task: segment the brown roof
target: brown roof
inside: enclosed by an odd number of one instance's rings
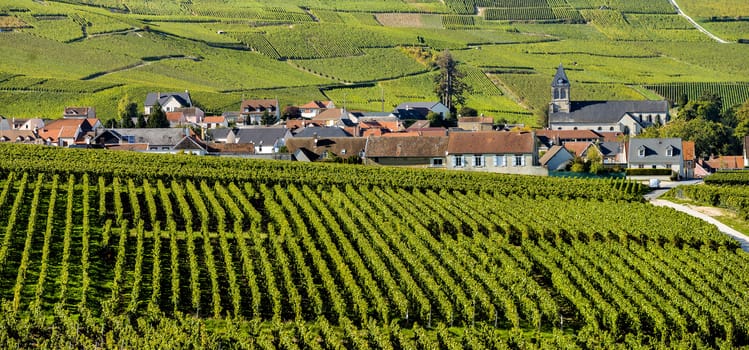
[[[171,122],[179,122],[184,120],[184,113],[182,112],[167,112],[166,115],[167,119]]]
[[[34,131],[28,130],[0,130],[0,138],[6,138],[11,141],[15,142],[19,136],[24,139],[28,138],[33,141],[36,137],[33,132]]]
[[[594,145],[590,142],[567,142],[564,144],[564,148],[568,150],[573,155],[582,157],[585,153],[589,147],[593,146]]]
[[[720,157],[711,159],[705,162],[713,169],[743,169],[744,165],[743,156],[722,156]]]
[[[408,136],[404,137],[369,137],[367,145],[366,156],[370,158],[375,157],[444,157],[449,144],[449,137],[445,136]]]
[[[458,123],[484,123],[493,124],[494,120],[490,117],[462,117],[458,119]]]
[[[60,138],[70,138],[74,137],[79,127],[83,132],[91,128],[86,119],[58,119],[47,123],[43,129],[38,130],[39,136],[44,139],[58,140]]]
[[[245,108],[249,107],[253,111],[258,111],[271,108],[278,109],[278,101],[275,99],[259,99],[257,100],[243,100],[241,104],[241,112],[244,112]]]
[[[310,109],[322,109],[327,108],[328,105],[332,103],[332,101],[311,101],[297,108]]]
[[[255,154],[254,144],[250,143],[207,143],[206,145],[209,152],[215,153],[230,154]]]
[[[596,132],[603,137],[603,142],[621,142],[626,136],[624,133],[620,132]]]
[[[452,154],[490,154],[507,153],[524,154],[535,152],[535,138],[532,133],[524,132],[486,131],[480,131],[478,132],[456,132],[450,133],[449,138],[448,152]]]
[[[320,121],[323,120],[336,120],[341,119],[342,116],[346,113],[344,109],[338,108],[331,108],[321,112],[319,114],[312,118],[312,120]]]
[[[304,119],[290,119],[286,121],[286,128],[292,130],[296,130],[294,129],[301,128],[311,126],[315,126],[319,127],[323,126],[323,124],[318,122],[313,121]]]
[[[326,151],[342,158],[347,158],[351,156],[359,155],[364,149],[367,143],[367,139],[360,137],[343,137],[325,138],[300,137],[296,138],[291,138],[286,141],[286,146],[291,154],[301,149],[306,152],[310,152],[320,156]]]
[[[408,129],[418,129],[429,128],[430,126],[431,125],[429,120],[418,120],[414,122]]]
[[[693,141],[682,141],[682,158],[686,161],[690,160],[694,160],[696,159],[695,154],[695,142]]]
[[[226,118],[222,116],[210,116],[204,118],[204,123],[222,123],[226,122]]]

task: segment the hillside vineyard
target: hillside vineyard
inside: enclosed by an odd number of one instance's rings
[[[618,345],[749,345],[748,295],[739,291],[749,288],[748,258],[735,242],[710,225],[667,208],[653,207],[636,199],[641,186],[628,182],[470,175],[442,182],[445,172],[378,170],[373,173],[401,183],[385,185],[364,177],[351,181],[358,172],[373,170],[347,166],[296,166],[281,162],[209,160],[217,167],[235,167],[237,175],[249,168],[274,167],[281,176],[264,180],[213,180],[194,171],[208,160],[189,156],[162,156],[1,146],[4,152],[18,155],[11,170],[4,159],[0,189],[0,293],[5,315],[0,331],[4,344],[91,347],[127,344],[131,346],[275,348],[470,348]],[[145,159],[182,164],[165,168],[160,177],[144,170],[139,178],[110,172],[108,157],[121,157],[119,165],[136,173]],[[305,170],[350,182],[312,185],[303,181]],[[60,172],[61,161],[82,167],[80,172]],[[577,196],[570,189],[574,186],[586,189]]]

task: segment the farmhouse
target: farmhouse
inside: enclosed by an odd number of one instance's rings
[[[402,120],[422,120],[427,119],[428,114],[432,112],[440,115],[442,119],[446,118],[450,114],[450,110],[443,104],[439,102],[405,102],[397,106],[392,113],[395,116]]]
[[[629,160],[627,165],[631,168],[669,169],[674,173],[679,175],[683,179],[689,175],[684,162],[685,149],[682,140],[678,138],[654,138],[646,139],[636,138],[630,140],[628,154]]]
[[[562,65],[560,64],[554,77],[551,86],[552,99],[549,106],[549,128],[553,130],[591,130],[609,132],[620,132],[632,136],[638,135],[644,128],[654,125],[661,125],[667,123],[669,119],[668,110],[668,102],[664,100],[658,101],[586,101],[572,102],[570,94],[571,90],[571,84]]]
[[[335,108],[335,105],[333,101],[310,101],[309,103],[299,106],[298,107],[303,118],[310,119],[316,116],[325,110]]]
[[[417,167],[424,168],[428,167],[439,168],[445,168],[445,156],[447,149],[449,140],[448,136],[405,136],[403,137],[371,137],[367,138],[365,154],[365,164],[376,165]]]
[[[159,92],[154,92],[148,93],[144,105],[144,115],[151,115],[154,106],[160,105],[164,112],[173,112],[180,108],[185,108],[193,106],[188,90],[184,92],[169,92],[165,93]]]
[[[447,149],[447,168],[449,169],[531,175],[548,175],[547,170],[539,166],[537,143],[535,133],[521,132],[522,133],[498,131],[481,131],[477,132],[451,132],[449,136],[449,143]]]
[[[240,117],[242,122],[247,125],[260,125],[261,123],[263,114],[267,113],[272,116],[274,116],[276,120],[280,119],[279,101],[275,99],[256,99],[254,100],[243,100],[240,109]]]
[[[363,154],[367,140],[359,137],[333,137],[329,138],[317,137],[296,137],[288,139],[286,145],[289,152],[294,155],[294,159],[298,161],[307,161],[307,162],[328,160],[336,157],[345,160],[355,157],[359,157]]]

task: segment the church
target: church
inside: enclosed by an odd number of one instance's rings
[[[639,101],[581,101],[571,102],[570,97],[571,84],[562,65],[560,64],[554,77],[551,86],[552,99],[549,106],[549,130],[589,130],[605,132],[620,132],[630,136],[634,136],[640,134],[644,128],[655,125],[662,125],[669,121],[669,106],[666,100],[656,101],[643,100]]]

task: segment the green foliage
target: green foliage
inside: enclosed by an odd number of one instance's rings
[[[146,127],[151,128],[168,128],[170,125],[165,113],[160,105],[158,103],[151,108],[151,113],[147,119]],[[138,123],[140,125],[140,119]]]

